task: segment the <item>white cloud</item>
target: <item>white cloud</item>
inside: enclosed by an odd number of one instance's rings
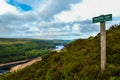
[[[54,16],[54,19],[57,21],[68,23],[68,22],[72,22],[80,20],[80,17],[78,15],[77,16],[75,12],[71,11],[65,11],[61,12],[61,13]]]
[[[92,17],[101,15],[102,14],[109,14],[109,13],[113,14],[113,17],[120,16],[120,7],[119,5],[120,1],[118,0],[83,0],[83,2],[77,4],[73,4],[70,11],[66,11],[62,12],[59,14],[55,15],[55,16],[54,18],[59,21],[66,22],[72,22],[76,20],[76,21],[88,19],[92,19]]]
[[[70,31],[71,30],[69,25],[66,25],[64,29],[67,29],[65,30]]]
[[[79,27],[80,25],[78,24],[74,24],[72,28],[73,32],[78,32],[76,33],[80,32],[80,28]]]
[[[119,3],[120,1],[118,0],[84,0],[83,3],[75,5],[72,9],[74,11],[80,15],[78,16],[82,16],[84,18],[89,18],[89,19],[94,16],[98,16],[102,14],[107,14],[111,13],[115,16],[119,16],[120,12],[119,13],[120,8]]]
[[[17,9],[14,7],[6,3],[6,0],[0,0],[0,15],[7,13],[18,13]]]

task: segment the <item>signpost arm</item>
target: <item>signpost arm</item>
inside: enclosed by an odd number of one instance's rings
[[[101,37],[100,42],[101,40],[101,71],[105,71],[104,70],[106,66],[106,35],[105,26],[105,22],[100,22],[100,27]]]

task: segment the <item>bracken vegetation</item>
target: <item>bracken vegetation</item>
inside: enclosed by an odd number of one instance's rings
[[[1,80],[120,80],[120,25],[114,25],[116,26],[112,26],[109,30],[105,31],[107,32],[107,65],[105,71],[101,72],[100,67],[100,34],[94,37],[90,37],[87,39],[79,39],[69,44],[65,49],[58,53],[54,52],[50,54],[45,56],[41,62],[38,62],[31,66],[20,71],[14,73],[10,73],[3,75],[1,75]]]

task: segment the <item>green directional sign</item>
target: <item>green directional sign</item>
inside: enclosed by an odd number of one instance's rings
[[[108,14],[106,15],[102,15],[97,17],[93,17],[93,21],[92,19],[93,23],[103,22],[107,21],[111,21],[112,19],[112,14]]]

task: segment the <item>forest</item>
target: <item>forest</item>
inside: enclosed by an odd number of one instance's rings
[[[67,44],[69,43],[61,40],[43,40],[27,39],[14,39],[0,38],[0,63],[4,63],[16,61],[27,59],[34,58],[39,56],[43,56],[52,52],[51,49],[54,49],[56,44],[68,45]]]
[[[53,52],[52,53],[45,56],[41,62],[38,62],[33,65],[29,67],[14,73],[8,73],[0,76],[1,78],[0,80],[120,80],[120,25],[114,25],[108,30],[106,30],[107,38],[107,60],[107,65],[105,70],[101,72],[100,67],[100,33],[99,33],[94,37],[92,37],[92,36],[87,39],[79,39],[72,42],[68,45],[60,52],[59,53]]]

